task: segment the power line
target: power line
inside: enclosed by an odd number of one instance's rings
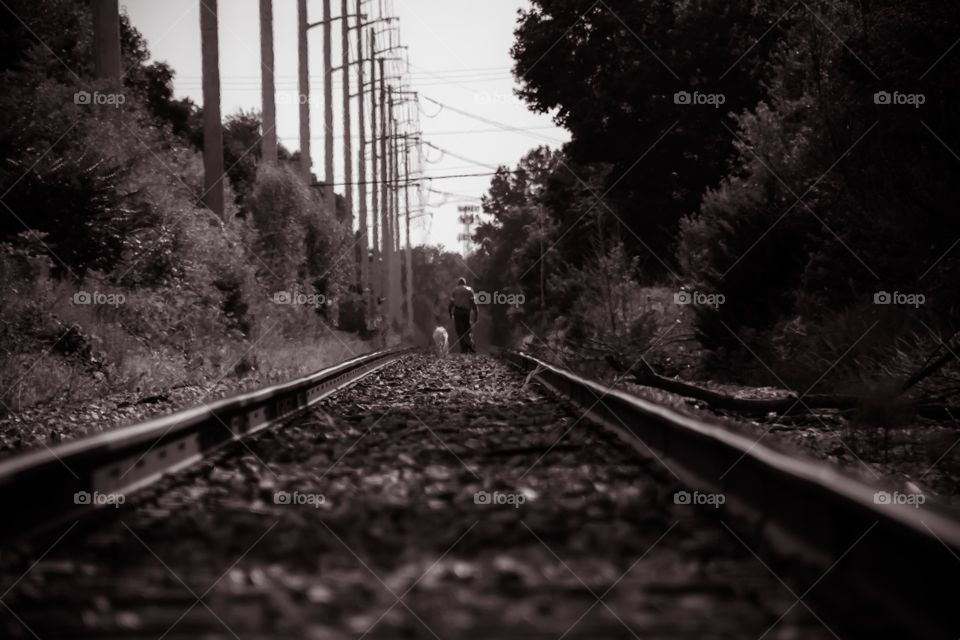
[[[457,172],[464,171],[475,170],[477,165],[471,164],[456,164],[458,165],[437,167],[431,170],[438,171]],[[427,172],[422,170],[418,172],[421,176]]]
[[[499,133],[515,133],[517,132],[505,130],[501,128],[490,128],[488,129],[456,130],[450,130],[429,132],[425,132],[425,135],[433,136],[446,135],[469,135],[476,134]],[[548,130],[565,130],[561,127],[553,125],[549,126],[527,127],[525,131]]]
[[[482,199],[479,197],[449,192],[428,187],[427,191],[441,195],[452,197],[462,198],[466,200],[477,201]]]
[[[489,129],[457,130],[446,130],[430,132],[423,132],[430,137],[448,135],[470,135],[496,133],[502,133],[507,134],[515,132],[505,130],[497,128]],[[542,126],[540,127],[527,127],[526,131],[564,129],[554,126]],[[294,141],[299,140],[294,133],[293,135],[280,136],[282,139]],[[343,135],[335,135],[334,140],[343,140]],[[323,136],[313,136],[311,140],[322,140]],[[355,141],[359,137],[352,134],[351,139]]]
[[[421,179],[428,180],[439,180],[456,178],[473,177],[491,176],[503,173],[514,174],[523,172],[525,170],[517,170],[501,169],[496,171],[464,174],[434,176],[425,176]]]
[[[490,169],[495,171],[499,167],[471,159],[457,154],[446,149],[440,147],[428,141],[423,140],[422,143],[445,154],[474,165]]]
[[[434,176],[423,176],[416,178],[381,181],[356,181],[349,183],[350,185],[367,184],[384,184],[388,185],[417,184],[424,181],[442,180],[459,178],[476,177],[492,176],[500,174],[514,174],[524,172],[522,169],[511,170],[502,168],[496,171],[472,173]],[[340,182],[333,182],[330,186],[344,186],[348,183]],[[322,183],[316,183],[311,186],[326,186]]]
[[[466,68],[458,69],[454,68],[437,70],[433,70],[411,63],[410,67],[414,69],[419,69],[420,73],[431,74],[458,73],[464,73],[490,71],[510,71],[511,67],[484,67]]]
[[[502,129],[561,144],[563,144],[563,141],[538,134],[531,134],[526,130],[480,116],[445,104],[420,93],[419,96],[441,107],[462,115],[494,126]]]

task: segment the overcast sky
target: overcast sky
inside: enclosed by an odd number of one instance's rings
[[[425,146],[427,177],[489,171],[484,165],[513,165],[530,149],[541,144],[557,147],[569,137],[564,130],[554,127],[550,116],[531,113],[513,94],[510,52],[518,10],[528,4],[522,0],[403,0],[383,6],[387,14],[400,16],[400,40],[408,47],[411,87],[420,94],[457,109],[525,131],[506,131],[447,109],[422,98],[420,118],[425,140],[467,160]],[[178,97],[188,96],[202,105],[198,0],[127,0],[124,5],[133,25],[144,34],[154,59],[168,62],[176,72],[175,91]],[[241,109],[260,111],[259,0],[221,0],[219,9],[222,104],[224,117]],[[278,98],[278,137],[289,150],[298,149],[296,0],[274,0],[275,69]],[[425,192],[432,217],[424,216],[413,225],[413,243],[443,244],[450,249],[459,249],[457,207],[480,197],[489,187],[489,176],[427,181],[427,186],[456,196]],[[322,29],[310,31],[312,155],[315,175],[323,176],[322,95]],[[335,182],[343,182],[340,73],[334,73],[335,146]],[[311,23],[322,19],[322,0],[308,0]],[[338,23],[334,23],[333,66],[340,65]],[[364,2],[365,11],[379,12],[379,2]],[[340,1],[333,0],[332,16],[339,15]],[[354,113],[353,138],[357,135]]]

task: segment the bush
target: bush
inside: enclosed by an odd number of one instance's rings
[[[53,43],[62,63],[20,27],[5,23],[0,27],[5,42],[20,48],[0,54],[0,81],[19,90],[0,94],[0,187],[6,207],[0,208],[0,274],[5,282],[0,301],[0,399],[13,410],[56,398],[82,398],[117,390],[137,391],[186,383],[207,383],[228,376],[288,375],[331,363],[330,354],[363,347],[328,328],[336,321],[338,299],[348,288],[352,256],[345,251],[347,234],[306,184],[288,168],[256,166],[257,153],[247,154],[225,183],[226,210],[220,219],[201,204],[203,167],[194,133],[199,111],[189,102],[174,100],[166,84],[173,74],[163,65],[150,64],[145,42],[125,18],[121,21],[122,47],[126,67],[123,106],[79,104],[73,98],[78,91],[116,92],[111,85],[90,79],[90,6],[63,0],[13,1],[13,11],[30,19],[44,42]],[[260,127],[256,113],[239,113],[225,125],[229,154],[240,155],[244,140]],[[277,304],[271,296],[278,290],[323,294],[329,303],[317,307]],[[106,304],[88,304],[73,297],[81,292],[110,298]],[[241,217],[238,202],[249,208],[250,215]],[[80,79],[63,69],[76,69]]]

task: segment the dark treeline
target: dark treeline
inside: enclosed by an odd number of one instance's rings
[[[531,10],[521,13],[512,52],[521,95],[536,111],[549,112],[573,137],[560,151],[534,149],[513,172],[502,170],[493,180],[484,208],[493,218],[475,232],[480,248],[473,260],[486,288],[524,292],[526,304],[492,311],[501,326],[536,334],[559,349],[550,336],[563,335],[565,347],[616,351],[634,359],[652,346],[681,345],[693,364],[739,377],[807,387],[825,374],[827,382],[866,376],[904,379],[959,327],[954,310],[960,284],[958,194],[952,179],[960,170],[960,64],[960,5],[936,0],[689,1],[657,0],[534,0]],[[662,321],[671,305],[683,312]],[[681,330],[665,338],[672,322]]]

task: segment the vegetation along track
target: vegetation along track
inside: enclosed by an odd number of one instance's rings
[[[504,363],[486,356],[437,358],[411,353],[281,425],[228,446],[189,470],[160,482],[102,518],[67,523],[2,555],[0,633],[5,638],[359,638],[829,638],[843,630],[821,619],[797,599],[818,577],[799,567],[765,566],[711,505],[675,504],[676,479],[653,457],[646,460],[603,431],[589,427]]]

